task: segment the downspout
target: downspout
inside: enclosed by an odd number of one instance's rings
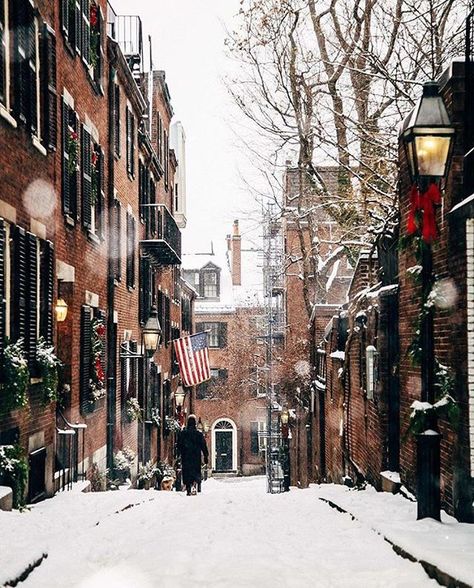
[[[113,237],[111,233],[112,220],[114,216],[114,173],[115,163],[114,159],[115,129],[114,121],[115,115],[114,85],[116,72],[115,65],[117,61],[115,48],[113,44],[109,44],[108,95],[108,139],[108,204],[107,208],[108,214],[108,266],[107,289],[107,331],[109,339],[109,348],[115,349],[115,345],[110,345],[110,336],[115,333],[114,320],[114,305],[115,291],[113,257]],[[107,426],[106,457],[107,467],[111,472],[113,468],[114,443],[116,423],[116,359],[110,351],[107,355]]]

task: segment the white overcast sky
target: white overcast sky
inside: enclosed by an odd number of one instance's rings
[[[247,211],[255,205],[241,178],[249,164],[245,156],[237,146],[235,136],[228,122],[237,115],[222,80],[236,65],[225,56],[224,45],[226,29],[231,30],[235,25],[234,17],[240,8],[239,0],[111,0],[111,5],[118,14],[136,14],[142,18],[144,40],[152,36],[154,68],[165,70],[176,119],[183,122],[187,139],[187,227],[183,233],[184,250],[188,252],[208,250],[210,241],[223,240],[231,228],[234,217],[240,219],[244,248],[255,246],[245,240],[246,232],[254,232],[256,222],[255,215],[250,215]],[[144,49],[148,56],[148,42]]]

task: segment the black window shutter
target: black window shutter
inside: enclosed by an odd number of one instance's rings
[[[79,208],[78,204],[79,190],[79,165],[76,165],[76,167],[70,175],[70,189],[71,209],[71,213],[77,221],[79,219]],[[78,114],[71,109],[69,110],[70,116],[69,124],[78,139],[77,142],[77,164],[80,164],[80,152],[79,129],[80,126]]]
[[[20,338],[24,338],[26,334],[26,308],[27,286],[27,251],[26,234],[25,230],[17,226],[14,231],[14,251],[12,272],[13,276],[13,302],[11,328],[12,339],[15,341]]]
[[[258,432],[258,422],[252,422],[250,423],[251,427],[251,453],[255,455],[259,453]]]
[[[92,224],[91,201],[92,180],[91,173],[91,138],[89,133],[82,124],[81,139],[81,158],[82,182],[81,186],[82,204],[82,220],[83,226],[87,229],[91,229]]]
[[[52,344],[53,340],[53,309],[54,287],[54,245],[49,241],[42,242],[41,263],[40,322],[40,334],[48,343]]]
[[[14,53],[13,62],[15,66],[13,78],[14,88],[14,112],[23,122],[27,122],[27,106],[29,103],[28,93],[29,89],[28,78],[28,66],[26,57],[28,48],[28,25],[27,20],[28,4],[28,0],[18,0],[10,4],[12,11],[12,29],[14,33]]]
[[[99,177],[98,188],[97,205],[96,209],[98,230],[98,234],[101,239],[105,238],[105,155],[103,149],[99,145],[98,150],[98,169]]]
[[[169,346],[168,345],[170,341],[171,335],[170,327],[171,329],[170,312],[170,300],[168,296],[165,296],[164,300],[165,308],[165,346]]]
[[[103,70],[105,59],[104,51],[103,47],[104,43],[103,40],[107,37],[104,33],[105,28],[104,25],[104,17],[102,13],[102,9],[103,8],[99,7],[98,12],[98,20],[97,24],[98,34],[98,57],[96,65],[95,79],[100,85],[102,81]]]
[[[5,336],[5,318],[6,312],[5,289],[5,260],[6,238],[5,224],[2,218],[0,221],[0,355],[3,353]]]
[[[131,215],[127,212],[126,219],[126,283],[128,288],[131,288],[133,286],[132,277],[132,258],[133,254],[132,239],[132,219]]]
[[[27,301],[26,316],[25,350],[30,368],[34,366],[36,358],[37,329],[38,307],[38,245],[37,238],[32,233],[27,233],[27,292],[26,303]]]
[[[120,107],[120,86],[116,83],[114,87],[114,145],[115,155],[119,157],[121,153],[121,145],[120,136],[121,126],[120,121],[121,123],[120,114],[121,116]]]
[[[227,323],[219,323],[219,347],[221,348],[226,347],[227,343]]]
[[[5,60],[6,56],[5,47],[5,9],[3,0],[0,3],[0,102],[4,104],[6,103],[6,98],[5,94],[6,86],[5,80],[6,70],[6,65]]]
[[[56,148],[57,140],[57,118],[56,67],[56,38],[53,30],[44,22],[42,44],[43,48],[42,71],[43,105],[43,118],[42,116],[44,142],[48,149],[53,150]]]
[[[69,19],[70,17],[69,12],[70,0],[61,0],[61,27],[65,35],[68,36],[69,34]]]
[[[139,300],[140,304],[139,309],[139,320],[141,324],[145,324],[150,315],[152,294],[151,271],[149,261],[141,256],[140,261]]]
[[[28,1],[27,13],[27,54],[26,58],[27,62],[26,66],[28,71],[25,74],[27,77],[28,88],[27,123],[33,132],[38,133],[37,122],[37,75],[36,52],[36,43],[37,29],[32,7]]]
[[[102,342],[103,350],[100,357],[100,361],[103,373],[106,374],[107,372],[106,360],[107,346],[107,335],[106,326],[107,322],[106,317],[106,312],[101,309],[96,309],[94,314],[94,318],[96,318],[102,321],[105,327],[104,333],[100,337]],[[107,387],[107,381],[105,378],[104,386]]]
[[[81,0],[81,19],[82,31],[81,29],[82,37],[82,57],[88,65],[90,62],[90,20],[89,22],[90,14],[90,0]]]
[[[120,201],[116,199],[114,202],[113,232],[111,237],[113,241],[113,250],[114,276],[117,281],[121,281],[121,269],[122,261],[121,257],[122,243],[121,237],[122,233],[121,214],[121,206]]]
[[[69,128],[70,109],[68,104],[63,101],[62,104],[62,121],[61,125],[62,143],[62,205],[64,214],[71,214],[70,184],[69,171],[69,160],[68,145],[70,129]]]
[[[129,397],[136,397],[138,389],[137,386],[137,377],[138,369],[137,358],[133,358],[131,361],[130,385],[129,390]],[[130,341],[130,349],[133,353],[137,353],[138,348],[137,346],[137,342],[137,340]]]
[[[127,173],[131,173],[130,149],[131,135],[130,137],[131,127],[131,115],[130,110],[126,107],[126,163]]]
[[[91,337],[92,333],[91,326],[91,307],[84,305],[81,310],[81,343],[80,382],[80,400],[81,412],[85,413],[90,411],[90,390],[91,368],[92,357],[91,342]]]
[[[77,53],[81,54],[82,42],[82,21],[81,8],[79,3],[78,5],[78,0],[76,0],[76,4],[74,10],[74,18],[75,22],[74,29],[75,29],[74,42],[75,48]]]
[[[122,421],[125,422],[127,418],[126,409],[126,402],[128,398],[127,379],[127,368],[129,364],[130,360],[129,359],[121,358],[120,363],[120,387],[121,403],[120,401],[121,409],[121,413]]]

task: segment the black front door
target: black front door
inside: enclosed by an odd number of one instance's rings
[[[215,435],[216,441],[216,471],[232,471],[232,456],[233,452],[232,435],[232,431],[216,431]]]

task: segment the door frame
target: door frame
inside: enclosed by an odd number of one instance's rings
[[[226,431],[232,431],[232,469],[228,471],[237,471],[237,428],[235,423],[232,418],[223,417],[218,419],[213,423],[211,431],[212,437],[212,451],[211,460],[212,470],[215,471],[216,469],[216,427],[220,422],[227,421],[232,425],[232,429],[228,429]],[[221,429],[219,430],[225,431],[226,429]]]

